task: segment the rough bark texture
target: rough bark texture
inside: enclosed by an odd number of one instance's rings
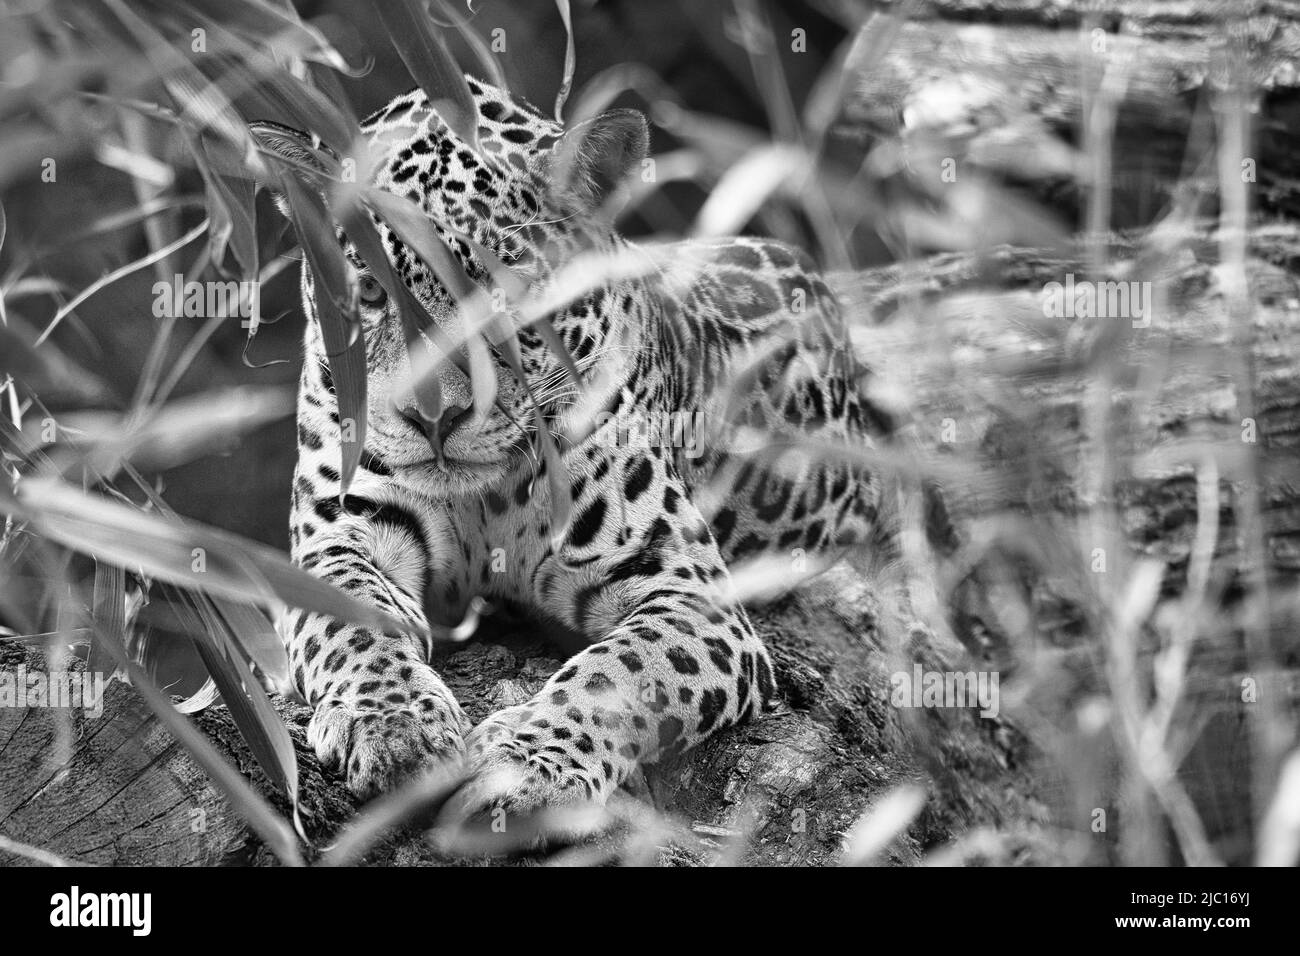
[[[91,719],[78,710],[0,708],[0,835],[27,845],[42,848],[64,858],[96,864],[139,865],[209,865],[218,863],[245,840],[242,825],[200,767],[190,761],[130,688],[117,682],[107,685],[102,716]],[[42,656],[12,647],[0,648],[0,668],[46,670]],[[24,859],[5,853],[0,845],[0,864],[21,863]]]
[[[1163,599],[1173,601],[1183,586],[1197,520],[1195,476],[1185,453],[1189,442],[1239,440],[1245,408],[1256,421],[1257,444],[1242,446],[1259,471],[1268,581],[1292,584],[1300,573],[1300,279],[1300,235],[1288,224],[1255,229],[1248,259],[1251,308],[1233,319],[1215,238],[1205,230],[1170,253],[1113,239],[1106,254],[1112,276],[1165,282],[1166,298],[1148,330],[1115,332],[1101,349],[1081,323],[1043,319],[1042,286],[1088,272],[1082,255],[1000,247],[838,277],[838,286],[859,326],[857,344],[910,419],[918,447],[951,476],[944,486],[958,530],[969,540],[988,518],[1030,510],[1072,520],[1087,504],[1043,492],[1066,487],[1085,459],[1088,391],[1103,370],[1132,421],[1121,437],[1150,453],[1141,472],[1117,476],[1126,547],[1169,562]],[[1076,769],[1044,755],[1051,742],[1041,729],[1100,685],[1082,608],[1062,582],[1031,581],[1043,643],[1034,656],[1036,680],[1001,720],[980,720],[971,709],[900,710],[890,704],[889,674],[917,660],[934,669],[1000,667],[1014,681],[1015,665],[995,579],[955,575],[954,640],[889,632],[876,578],[843,566],[752,616],[775,656],[782,710],[734,730],[638,783],[639,796],[694,829],[696,840],[664,840],[649,855],[667,864],[701,864],[740,831],[749,836],[739,858],[767,864],[821,864],[837,860],[844,832],[875,800],[902,782],[917,781],[929,792],[925,810],[887,852],[889,862],[912,863],[953,840],[964,841],[952,859],[1054,863],[1073,832],[1099,846],[1070,859],[1111,859],[1106,839],[1088,833],[1087,808],[1106,804],[1065,785]],[[864,71],[836,134],[859,152],[906,127],[960,131],[961,158],[995,177],[1005,176],[1008,150],[1039,159],[1038,172],[1015,181],[1066,216],[1076,202],[1067,153],[1080,115],[1077,26],[1095,4],[1037,0],[931,0],[918,6],[930,20],[905,26],[887,57]],[[147,716],[129,687],[112,684],[102,718],[62,726],[53,712],[0,710],[0,834],[75,860],[97,863],[273,863],[182,750]],[[1112,32],[1123,23],[1142,37],[1110,36],[1115,50],[1140,49],[1117,128],[1117,209],[1129,224],[1146,223],[1156,211],[1130,197],[1155,196],[1181,173],[1200,93],[1213,83],[1226,46],[1216,15],[1254,13],[1241,32],[1261,95],[1258,207],[1273,214],[1295,212],[1297,4],[1115,1],[1106,5],[1099,26]],[[1200,668],[1193,696],[1205,719],[1184,764],[1184,783],[1230,860],[1249,858],[1250,846],[1230,841],[1251,830],[1251,720],[1232,691],[1250,655],[1235,630]],[[472,719],[527,696],[559,666],[558,651],[523,633],[462,647],[440,666]],[[336,779],[323,776],[303,741],[304,707],[281,706],[298,748],[303,828],[316,846],[328,843],[357,809]],[[1264,646],[1278,710],[1295,726],[1297,657],[1294,607],[1269,623]],[[1253,569],[1238,506],[1244,471],[1225,475],[1216,559],[1231,570],[1227,601]],[[264,793],[269,789],[223,709],[214,707],[196,721]],[[430,863],[439,857],[419,836],[389,840],[368,857],[371,863]],[[1091,784],[1101,793],[1111,768],[1100,767]]]

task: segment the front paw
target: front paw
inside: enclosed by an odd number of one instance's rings
[[[466,778],[443,812],[444,825],[462,825],[476,821],[491,823],[492,833],[504,833],[512,847],[533,845],[557,839],[575,839],[599,830],[612,822],[601,807],[615,787],[624,760],[605,749],[603,738],[597,739],[567,718],[533,702],[497,711],[474,729],[467,739],[468,768]]]
[[[454,696],[430,667],[412,665],[405,673],[367,682],[319,702],[308,727],[308,740],[325,770],[344,770],[349,790],[359,798],[368,799],[438,766],[463,762],[468,722]]]

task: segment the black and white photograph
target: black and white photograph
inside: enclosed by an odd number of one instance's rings
[[[920,888],[957,868],[998,868],[972,895],[1028,869],[1120,882],[1067,904],[1110,935],[1167,927],[1238,941],[1257,921],[1245,872],[1300,864],[1300,1],[1268,0],[0,0],[0,881],[42,890],[22,921],[122,940],[164,933],[162,894],[241,870],[254,897],[300,881],[273,868],[344,868],[302,889],[403,867],[857,869],[834,880],[865,894],[886,867],[926,868]]]

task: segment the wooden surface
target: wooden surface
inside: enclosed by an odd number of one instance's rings
[[[96,865],[214,865],[237,860],[246,840],[242,825],[206,777],[151,715],[129,687],[117,682],[106,685],[103,715],[94,718],[78,710],[0,708],[0,835],[66,858]],[[0,667],[16,670],[23,663],[30,671],[43,665],[35,653],[25,658],[12,647],[0,654]],[[26,861],[0,849],[0,864],[15,865]]]

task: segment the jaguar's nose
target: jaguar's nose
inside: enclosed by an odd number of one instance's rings
[[[449,439],[458,428],[468,420],[471,414],[471,408],[456,405],[452,405],[444,409],[436,425],[439,440],[444,443]]]
[[[438,450],[449,439],[457,428],[467,420],[471,413],[470,408],[454,403],[443,408],[441,414],[435,419],[428,418],[414,401],[397,408],[399,414],[423,433],[431,444]]]

